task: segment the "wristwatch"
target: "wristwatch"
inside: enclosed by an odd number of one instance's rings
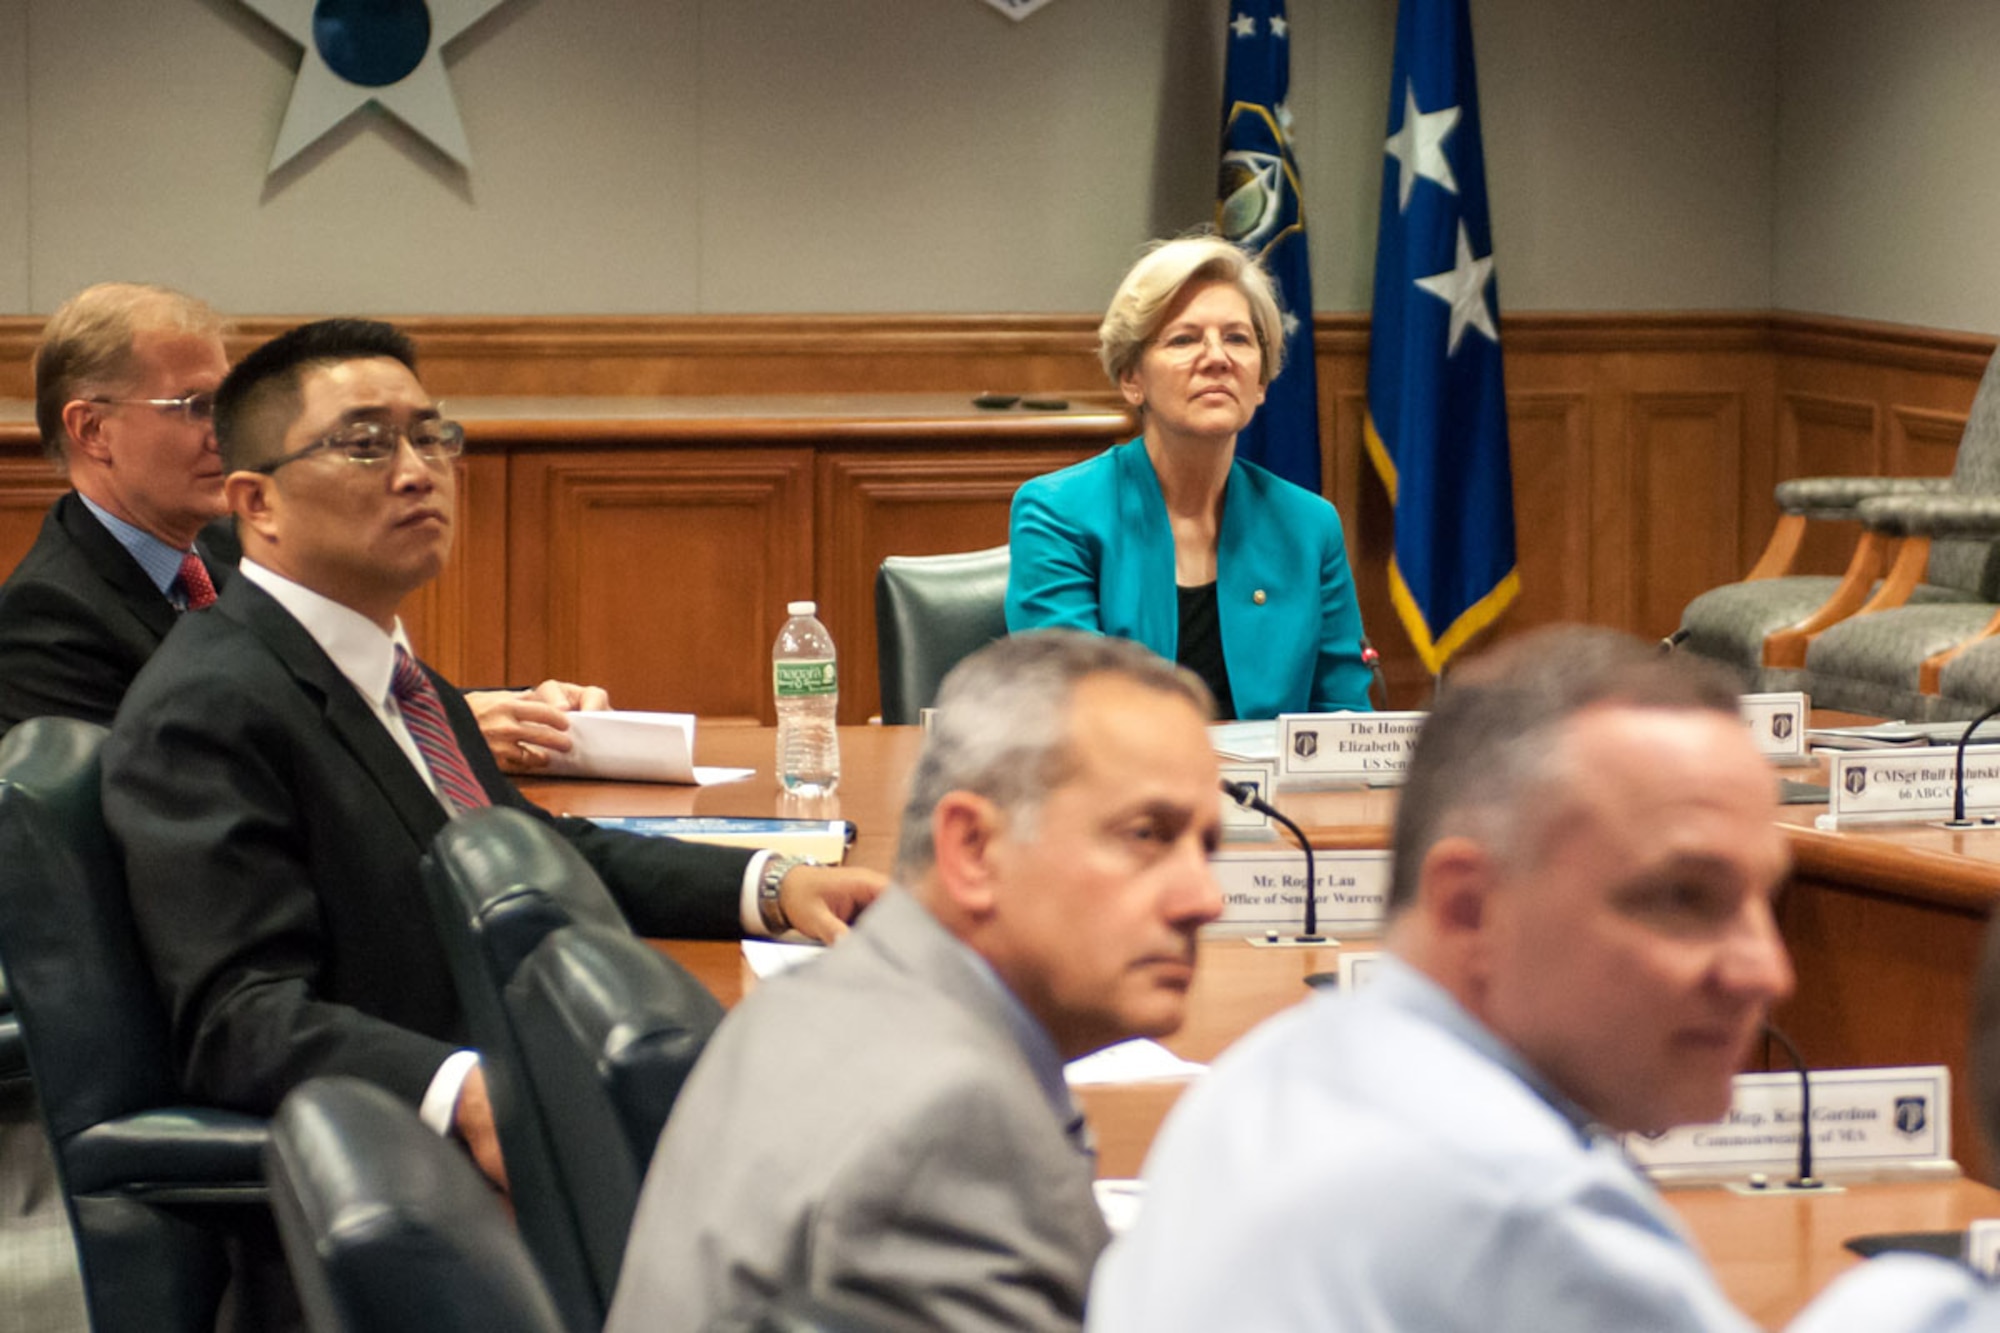
[[[775,854],[767,859],[759,875],[757,897],[759,915],[767,935],[775,939],[785,933],[792,927],[780,897],[780,885],[787,874],[797,866],[818,864],[809,858]]]

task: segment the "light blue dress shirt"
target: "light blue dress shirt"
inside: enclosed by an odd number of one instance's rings
[[[186,609],[186,593],[177,583],[185,551],[179,551],[148,532],[120,519],[79,492],[78,498],[140,566],[147,576],[178,609]]]
[[[1436,985],[1409,966],[1386,958],[1373,985],[1356,996],[1318,995],[1264,1025],[1231,1051],[1175,1109],[1146,1166],[1147,1190],[1136,1225],[1107,1251],[1093,1283],[1088,1328],[1119,1333],[1304,1333],[1309,1330],[1520,1333],[1637,1333],[1642,1330],[1744,1331],[1754,1327],[1725,1297],[1675,1215],[1617,1147]],[[1847,1322],[1828,1309],[1811,1330],[1932,1327]]]

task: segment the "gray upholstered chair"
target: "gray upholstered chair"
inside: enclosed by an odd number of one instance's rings
[[[1968,720],[2000,702],[2000,637],[1987,637],[1964,646],[1962,651],[1948,657],[1939,666],[1936,693],[1940,696],[1931,706],[1930,717],[1939,720],[1963,717]]]
[[[346,1077],[312,1079],[291,1092],[274,1118],[264,1160],[279,1231],[309,1333],[563,1333],[563,1324],[533,1262],[496,1196],[461,1149],[427,1129],[410,1107],[375,1085]]]
[[[643,1176],[666,1118],[695,1060],[722,1017],[721,1005],[688,972],[635,936],[605,886],[572,846],[520,811],[495,807],[461,814],[440,833],[425,864],[425,883],[454,980],[481,1058],[521,1230],[568,1328],[595,1333],[609,1308]]]
[[[2000,493],[2000,352],[1996,352],[1980,383],[1949,478],[1838,477],[1798,479],[1780,484],[1775,493],[1782,517],[1763,556],[1746,580],[1702,593],[1684,609],[1679,637],[1685,649],[1738,667],[1753,689],[1811,688],[1799,673],[1819,640],[1860,614],[1874,614],[1895,606],[1911,613],[1904,623],[1930,641],[1965,624],[1965,617],[1950,611],[1927,618],[1918,614],[1932,607],[1977,606],[2000,594],[2000,565],[1995,564],[1992,538],[1923,540],[1928,535],[1892,525],[1867,525],[1846,572],[1841,577],[1786,574],[1810,520],[1863,520],[1865,506]],[[1842,694],[1848,700],[1890,699],[1892,690],[1852,690]],[[1960,640],[1975,632],[1985,619],[1975,610]],[[1850,707],[1814,693],[1815,704]]]
[[[1953,674],[1957,691],[1946,689],[1945,675],[1974,642],[2000,631],[2000,469],[1984,485],[1941,494],[1905,494],[1870,498],[1856,507],[1857,516],[1870,533],[1902,542],[1908,553],[1928,549],[1928,583],[1972,593],[1970,600],[1867,609],[1814,636],[1804,656],[1804,685],[1818,706],[1886,717],[1937,720],[1971,716],[1982,708],[1978,695],[1968,699],[1962,693],[1979,689],[1977,666]],[[2000,428],[2000,353],[1996,353],[1979,388],[1962,440],[1955,478],[1995,451]]]
[[[1010,561],[1009,548],[1002,546],[985,550],[926,557],[888,557],[879,568],[875,588],[878,659],[882,722],[893,725],[915,723],[923,709],[931,706],[944,676],[959,660],[1007,633],[1004,604]]]

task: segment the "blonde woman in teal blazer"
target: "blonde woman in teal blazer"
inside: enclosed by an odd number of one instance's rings
[[[1006,613],[1010,631],[1062,625],[1129,638],[1193,669],[1209,683],[1224,717],[1271,718],[1279,713],[1367,708],[1371,673],[1361,658],[1362,631],[1337,511],[1324,499],[1235,456],[1235,436],[1259,406],[1282,353],[1282,325],[1268,275],[1238,248],[1213,236],[1163,242],[1148,252],[1122,282],[1100,329],[1100,358],[1143,422],[1143,436],[1080,464],[1026,483],[1013,500]]]

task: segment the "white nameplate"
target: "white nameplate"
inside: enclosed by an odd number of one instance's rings
[[[1767,759],[1782,765],[1807,763],[1806,743],[1808,699],[1803,692],[1744,693],[1740,699],[1740,711],[1754,742]]]
[[[1400,782],[1427,714],[1420,712],[1365,712],[1321,714],[1284,714],[1279,717],[1278,777],[1286,787],[1361,785],[1373,781]]]
[[[1832,755],[1829,766],[1829,811],[1820,822],[1829,829],[1874,823],[1913,822],[1952,818],[1956,788],[1956,746],[1850,752]],[[1969,818],[2000,816],[2000,753],[1977,746],[1965,752],[1965,808]]]
[[[1339,988],[1343,993],[1354,994],[1372,983],[1377,973],[1379,964],[1385,955],[1379,950],[1343,950],[1338,961]]]
[[[1277,835],[1269,817],[1253,809],[1240,805],[1225,793],[1221,799],[1223,840],[1267,840]],[[1226,762],[1220,765],[1220,776],[1230,782],[1250,786],[1257,796],[1268,802],[1273,801],[1275,765],[1270,763],[1246,762]]]
[[[1814,1173],[1818,1176],[1904,1176],[1957,1173],[1951,1158],[1949,1073],[1941,1066],[1812,1071]],[[1796,1072],[1738,1074],[1729,1113],[1719,1122],[1681,1127],[1658,1136],[1627,1134],[1623,1141],[1631,1159],[1655,1178],[1681,1182],[1735,1180],[1754,1172],[1790,1176],[1797,1164],[1800,1128],[1800,1085]]]
[[[1965,1258],[1974,1271],[1989,1279],[2000,1278],[2000,1220],[1984,1219],[1971,1222],[1968,1231]]]
[[[1226,848],[1210,862],[1226,903],[1220,920],[1209,928],[1211,933],[1234,935],[1262,934],[1271,930],[1295,932],[1302,927],[1304,910],[1304,857],[1296,848],[1270,849]],[[1335,851],[1315,850],[1317,925],[1322,932],[1372,934],[1380,930],[1389,880],[1389,853],[1383,850]]]

